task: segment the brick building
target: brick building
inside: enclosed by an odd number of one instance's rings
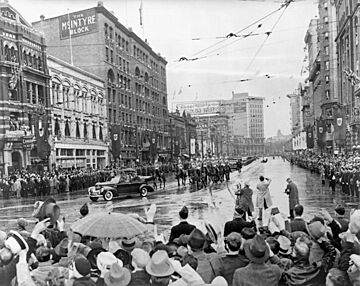
[[[108,120],[110,129],[115,131],[114,126],[120,129],[120,140],[113,141],[120,146],[111,146],[112,150],[119,149],[121,154],[112,159],[128,161],[136,159],[149,160],[152,149],[157,153],[165,148],[170,148],[169,141],[169,134],[167,130],[168,122],[168,110],[166,76],[166,60],[161,56],[153,51],[147,42],[142,40],[130,29],[125,28],[112,13],[108,11],[100,1],[96,7],[48,19],[42,17],[40,21],[33,23],[34,28],[44,33],[47,42],[50,43],[47,50],[49,54],[70,63],[101,78],[105,81]],[[152,144],[156,144],[155,150]]]
[[[31,25],[10,5],[6,2],[0,2],[0,75],[1,79],[0,84],[0,174],[8,174],[17,169],[31,167],[47,168],[50,151],[50,146],[48,142],[49,133],[47,132],[48,120],[48,104],[49,92],[48,85],[49,79],[46,62],[45,41],[42,35],[33,29]]]

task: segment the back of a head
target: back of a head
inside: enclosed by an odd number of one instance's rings
[[[310,252],[311,244],[309,240],[303,237],[299,237],[296,241],[294,248],[296,253],[296,256],[300,258],[304,258],[308,259]]]
[[[151,285],[154,286],[168,286],[171,280],[171,276],[161,277],[159,277],[151,276]]]
[[[264,181],[264,176],[260,176],[259,179],[260,181]]]
[[[179,215],[181,219],[187,219],[188,217],[188,209],[185,205],[179,212]]]
[[[303,211],[304,209],[302,205],[298,204],[297,204],[294,209],[295,215],[297,216],[301,216],[303,215]]]
[[[135,263],[138,268],[143,269],[144,269],[147,264],[150,260],[150,257],[148,253],[144,250],[139,248],[135,248],[131,253],[133,263]]]

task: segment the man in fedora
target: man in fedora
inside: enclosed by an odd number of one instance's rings
[[[150,285],[156,286],[161,285],[169,285],[171,281],[171,276],[174,272],[175,271],[166,251],[164,250],[159,250],[154,253],[149,262],[146,266],[146,272],[151,276],[150,281]]]
[[[287,186],[285,192],[289,197],[289,207],[290,219],[294,219],[294,209],[297,204],[299,204],[299,200],[298,189],[296,185],[292,180],[291,178],[287,178],[286,183],[287,181]]]
[[[282,275],[282,271],[278,265],[272,264],[266,264],[266,262],[273,253],[270,253],[270,250],[264,239],[260,235],[256,235],[254,238],[248,241],[244,244],[245,256],[249,259],[250,263],[246,266],[242,268],[236,270],[233,277],[232,286],[278,286]]]
[[[187,207],[185,206],[184,205],[180,211],[179,210],[180,223],[172,227],[171,230],[169,241],[170,242],[171,242],[175,239],[180,237],[182,234],[189,235],[195,228],[195,226],[187,222],[188,214],[189,212]]]
[[[188,245],[191,250],[191,254],[197,259],[198,263],[196,271],[201,277],[205,283],[211,283],[211,282],[215,276],[214,276],[210,262],[212,258],[217,254],[213,253],[205,253],[204,249],[207,247],[207,239],[205,234],[199,229],[195,228],[191,233],[188,238]]]
[[[249,181],[245,181],[244,186],[244,188],[240,189],[239,195],[240,197],[238,201],[238,206],[244,208],[245,212],[247,213],[249,218],[253,217],[252,216],[252,212],[254,211],[254,207],[252,198],[253,194],[253,190],[250,188],[250,184]]]
[[[107,286],[125,286],[129,285],[131,279],[131,275],[129,270],[125,267],[121,267],[118,263],[115,263],[110,266],[110,270],[106,273],[104,278],[105,284]]]

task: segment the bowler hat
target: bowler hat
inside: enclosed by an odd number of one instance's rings
[[[244,244],[244,248],[246,256],[250,261],[257,264],[261,264],[267,261],[269,257],[269,249],[264,239],[264,238],[259,235],[255,235],[255,237]]]
[[[345,213],[345,208],[343,206],[339,205],[337,205],[335,209],[335,212],[339,215],[344,215]]]
[[[251,228],[245,227],[247,228],[243,228],[241,232],[242,237],[246,240],[253,239],[256,234],[255,230],[252,228]]]
[[[146,266],[146,270],[149,275],[157,277],[166,277],[171,275],[174,273],[174,269],[166,251],[164,250],[159,250],[154,253],[149,262]]]
[[[280,249],[279,251],[281,254],[288,255],[291,253],[291,241],[286,237],[282,235],[280,235],[277,239],[280,245]]]

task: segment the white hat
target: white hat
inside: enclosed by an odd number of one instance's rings
[[[115,263],[119,264],[122,268],[123,264],[122,261],[116,258],[113,253],[107,252],[100,252],[97,257],[97,265],[98,269],[102,272],[108,271],[109,270],[111,265]]]
[[[16,231],[10,231],[9,236],[5,242],[4,243],[5,247],[9,249],[13,254],[17,254],[22,250],[28,250],[29,248],[27,243],[21,235]]]
[[[355,210],[350,216],[349,229],[351,233],[356,234],[360,232],[360,210]]]

